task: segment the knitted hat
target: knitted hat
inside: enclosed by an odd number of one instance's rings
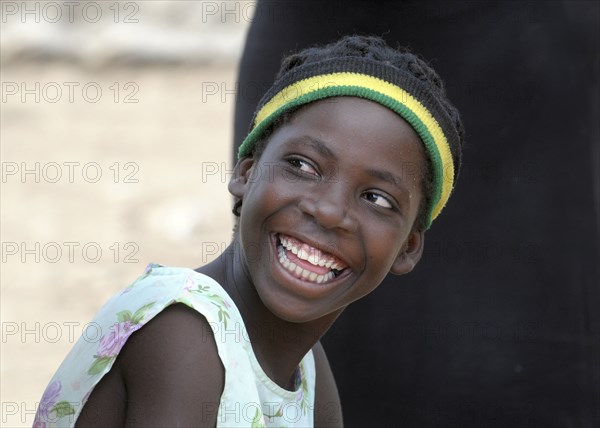
[[[330,97],[349,96],[364,98],[378,103],[394,111],[410,124],[421,139],[432,164],[433,190],[426,215],[425,228],[428,228],[446,204],[454,186],[460,166],[463,131],[458,113],[446,98],[443,85],[437,74],[422,61],[412,54],[391,49],[379,38],[372,37],[350,36],[323,48],[311,48],[286,58],[274,84],[261,99],[255,112],[249,134],[239,148],[238,158],[249,155],[262,135],[277,118],[292,108]],[[378,52],[368,51],[372,46],[377,48]],[[327,56],[319,55],[322,51]]]

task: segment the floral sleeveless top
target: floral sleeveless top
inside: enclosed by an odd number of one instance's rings
[[[157,264],[150,264],[142,275],[132,284],[107,302],[91,323],[99,332],[96,339],[83,336],[78,340],[57,371],[44,393],[36,414],[34,427],[72,427],[92,391],[105,374],[109,372],[120,351],[132,333],[143,327],[150,320],[171,304],[182,303],[202,314],[207,320],[213,331],[220,358],[225,369],[225,383],[217,416],[217,427],[312,427],[314,414],[315,367],[312,350],[305,356],[297,370],[296,391],[285,390],[269,379],[260,366],[252,349],[241,315],[226,291],[213,279],[188,268],[165,267]]]

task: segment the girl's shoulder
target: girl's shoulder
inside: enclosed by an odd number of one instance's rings
[[[169,426],[175,419],[187,427],[204,420],[208,425],[215,425],[221,395],[224,389],[225,373],[209,323],[204,316],[184,304],[176,303],[165,308],[127,341],[109,373],[95,388],[83,410],[79,421],[84,423],[92,421],[110,425],[111,420],[93,420],[100,415],[143,426]],[[117,393],[126,388],[126,396]],[[115,415],[120,409],[122,414]]]
[[[114,419],[114,409],[124,409],[121,417],[142,426],[152,425],[169,426],[175,419],[184,425],[193,425],[201,421],[209,425],[215,425],[220,401],[225,385],[225,370],[219,352],[231,344],[216,343],[215,334],[229,327],[239,319],[239,313],[225,290],[212,278],[188,268],[169,267],[151,263],[139,278],[105,305],[100,316],[112,317],[123,323],[132,323],[136,331],[126,340],[105,380],[101,381],[90,397],[82,413],[82,420],[87,420],[105,406],[103,413]],[[123,386],[126,390],[126,406],[114,401]],[[228,349],[226,354],[239,353],[244,351]],[[121,382],[112,380],[115,376],[112,372],[116,373]]]
[[[120,409],[128,415],[136,415],[137,420],[151,422],[143,415],[154,415],[154,425],[160,414],[175,416],[164,408],[179,409],[176,402],[187,403],[203,394],[203,401],[210,409],[214,401],[217,408],[223,387],[224,374],[218,351],[223,344],[216,344],[214,332],[223,328],[223,324],[240,316],[228,295],[218,283],[211,278],[187,268],[167,267],[152,263],[131,285],[114,296],[101,308],[60,366],[45,392],[35,421],[48,422],[50,426],[67,426],[77,420],[83,407],[89,411],[86,425],[115,424],[101,416],[117,417],[111,409]],[[137,391],[137,399],[131,400],[133,390]]]

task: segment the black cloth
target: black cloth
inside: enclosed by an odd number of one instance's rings
[[[254,108],[275,77],[282,56],[296,49],[332,41],[347,33],[380,35],[391,45],[406,45],[429,61],[446,83],[449,96],[460,110],[467,133],[461,176],[448,206],[426,235],[425,255],[413,273],[400,277],[389,276],[375,292],[347,309],[323,340],[339,387],[346,426],[467,427],[600,427],[600,230],[599,33],[598,2],[366,1],[259,1],[241,61],[234,136],[236,148],[245,137]]]

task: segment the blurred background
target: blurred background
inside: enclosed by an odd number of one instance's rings
[[[0,0],[0,145],[1,321],[1,426],[31,426],[43,389],[72,345],[82,335],[93,341],[99,334],[88,321],[110,296],[133,281],[149,262],[194,268],[211,260],[225,247],[232,233],[231,200],[225,186],[233,167],[232,143],[240,144],[257,101],[277,69],[281,54],[357,31],[379,34],[394,46],[398,41],[426,57],[446,81],[448,93],[461,112],[468,133],[458,190],[428,235],[424,258],[410,276],[386,279],[379,289],[346,311],[324,339],[341,394],[347,426],[474,427],[598,427],[600,420],[600,130],[598,126],[599,10],[597,1],[369,1],[365,0],[243,1],[120,1],[29,2]]]
[[[254,11],[251,2],[142,1],[130,2],[2,2],[0,35],[2,98],[0,107],[1,203],[1,320],[2,324],[1,371],[2,426],[31,426],[42,391],[75,340],[84,334],[93,338],[97,333],[87,323],[109,297],[135,279],[149,262],[194,268],[209,261],[228,243],[232,228],[231,201],[225,184],[231,167],[232,121],[236,70],[247,28]]]

